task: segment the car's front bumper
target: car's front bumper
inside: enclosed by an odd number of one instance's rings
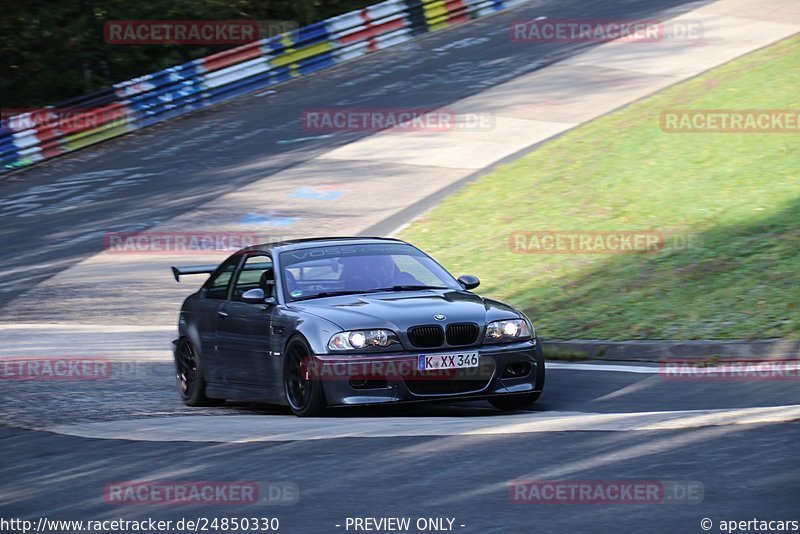
[[[532,341],[456,349],[447,349],[413,353],[409,352],[380,355],[315,355],[318,367],[317,378],[323,385],[328,406],[356,405],[453,400],[467,400],[517,394],[541,392],[544,380],[544,360],[540,345]],[[478,352],[480,356],[480,366],[446,373],[417,373],[409,375],[404,372],[415,365],[419,355],[451,354],[462,352]],[[363,374],[364,369],[369,369],[368,375]]]

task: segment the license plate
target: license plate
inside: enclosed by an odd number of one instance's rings
[[[418,355],[418,371],[424,371],[447,369],[452,369],[478,367],[480,362],[479,354],[476,352],[470,352],[466,353],[441,354],[431,355]]]

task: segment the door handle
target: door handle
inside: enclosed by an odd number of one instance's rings
[[[230,315],[227,312],[220,310],[218,311],[217,312],[217,316],[220,318],[226,318]]]

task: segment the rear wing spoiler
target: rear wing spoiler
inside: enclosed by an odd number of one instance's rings
[[[176,282],[180,282],[180,275],[209,274],[213,272],[217,269],[218,265],[204,265],[202,266],[172,266],[171,269]]]

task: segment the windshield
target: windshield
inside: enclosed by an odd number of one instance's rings
[[[281,253],[281,272],[285,297],[287,302],[339,295],[375,292],[434,289],[462,289],[456,280],[443,268],[433,260],[412,246],[404,244],[369,244],[312,248]]]

